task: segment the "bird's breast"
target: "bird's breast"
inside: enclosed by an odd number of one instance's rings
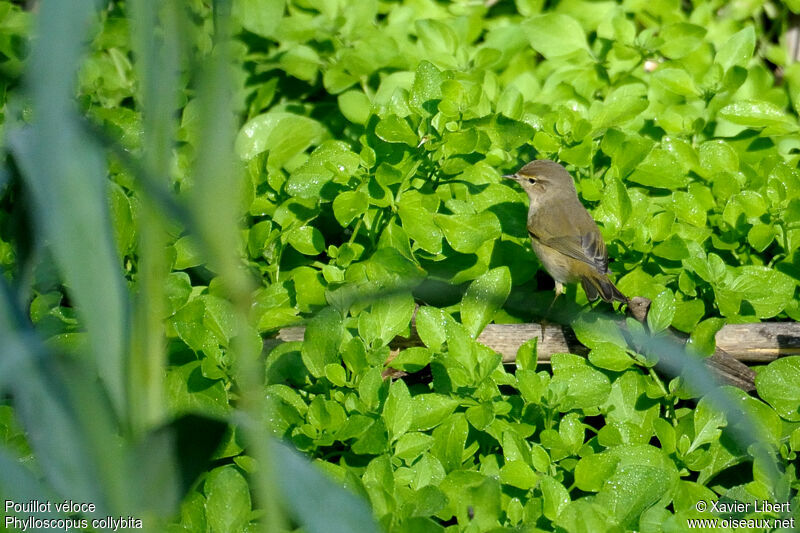
[[[549,246],[545,245],[535,237],[531,237],[531,241],[533,249],[538,258],[548,273],[555,280],[563,284],[579,281],[580,277],[576,275],[577,270],[575,265],[580,262],[568,256]]]

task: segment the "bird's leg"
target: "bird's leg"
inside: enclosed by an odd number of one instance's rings
[[[545,330],[547,325],[549,325],[549,321],[547,320],[554,305],[557,299],[564,291],[564,285],[556,280],[555,285],[555,293],[554,297],[552,301],[545,312],[541,320],[541,340],[545,339],[544,338]]]

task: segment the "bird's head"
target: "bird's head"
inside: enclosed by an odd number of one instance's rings
[[[547,160],[534,160],[524,166],[515,173],[502,176],[517,181],[531,198],[545,194],[556,194],[562,191],[575,191],[574,184],[571,176],[563,166],[553,161]]]

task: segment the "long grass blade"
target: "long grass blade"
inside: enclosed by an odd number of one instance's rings
[[[118,413],[125,414],[124,355],[127,342],[127,298],[114,245],[107,206],[105,161],[101,148],[83,134],[74,98],[74,82],[83,52],[84,37],[95,10],[95,3],[78,0],[54,0],[41,2],[37,30],[25,77],[35,113],[29,130],[12,132],[10,145],[21,167],[26,185],[30,190],[36,207],[36,217],[69,293],[88,332],[96,367]]]

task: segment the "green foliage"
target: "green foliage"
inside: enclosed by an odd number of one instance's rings
[[[520,1],[504,2],[234,0],[229,18],[198,0],[155,8],[140,0],[93,12],[75,2],[42,4],[40,40],[26,57],[30,14],[0,0],[0,91],[6,170],[0,174],[0,337],[11,340],[0,351],[26,361],[0,376],[0,391],[14,394],[0,409],[2,490],[103,502],[104,512],[141,512],[172,531],[284,530],[279,498],[288,517],[307,531],[367,531],[377,521],[385,531],[504,530],[682,530],[687,518],[712,516],[696,509],[697,500],[797,501],[796,457],[800,443],[797,357],[784,358],[758,370],[758,398],[706,384],[693,410],[691,377],[664,382],[652,368],[673,349],[659,334],[671,326],[690,334],[689,351],[703,357],[713,352],[713,336],[725,322],[800,319],[799,70],[780,45],[794,3]],[[586,296],[572,287],[553,311],[570,322],[590,355],[553,354],[551,367],[536,366],[536,341],[520,346],[514,372],[476,338],[488,323],[536,320],[552,301],[551,285],[533,254],[525,226],[527,197],[502,177],[536,156],[565,163],[608,245],[612,276],[624,294],[653,299],[641,354],[625,341],[645,335],[644,326],[629,320],[627,334],[602,314],[573,312]],[[201,477],[189,487],[179,484],[178,463],[168,456],[164,426],[197,414],[224,422],[225,433],[205,458],[188,453]],[[135,469],[141,458],[152,469],[163,468],[168,493],[162,502],[149,501],[148,468]],[[55,351],[84,371],[40,368],[29,358]],[[85,58],[73,28],[92,16],[98,17]],[[275,345],[271,338],[282,327],[305,324],[304,340]],[[391,341],[411,334],[412,317],[422,344],[392,354]],[[311,465],[265,434],[284,440],[315,460]],[[91,475],[111,466],[119,477],[96,482]],[[387,366],[411,374],[407,380],[386,380]],[[22,185],[34,206],[22,214]],[[28,70],[28,91],[18,83],[24,65]],[[112,434],[120,447],[103,446]]]

